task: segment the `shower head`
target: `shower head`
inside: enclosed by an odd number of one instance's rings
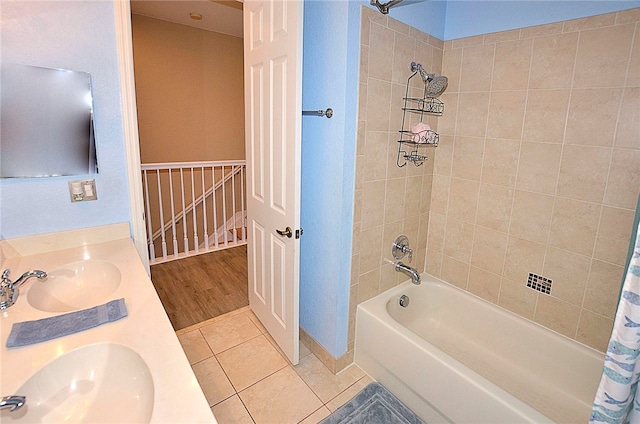
[[[426,86],[425,90],[428,97],[437,97],[443,93],[446,89],[448,85],[448,80],[446,76],[436,76],[427,72],[420,63],[411,62],[410,68],[412,72],[418,72]]]
[[[446,89],[448,85],[448,80],[446,76],[436,76],[430,78],[425,90],[428,97],[437,97],[441,95]]]

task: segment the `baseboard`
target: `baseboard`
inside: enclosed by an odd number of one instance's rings
[[[300,340],[324,365],[335,375],[346,368],[353,363],[354,353],[352,349],[338,358],[333,357],[323,346],[301,328],[300,329]]]

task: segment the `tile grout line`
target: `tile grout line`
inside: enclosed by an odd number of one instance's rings
[[[330,413],[334,413],[328,405],[345,392],[353,387],[362,380],[369,376],[365,374],[356,380],[344,389],[339,392],[325,402],[320,397],[316,392],[298,372],[294,365],[288,363],[287,365],[262,378],[243,389],[238,391],[231,381],[228,375],[220,363],[220,365],[223,372],[231,384],[234,390],[234,394],[227,397],[210,407],[212,408],[230,399],[234,396],[238,396],[248,414],[255,423],[255,420],[246,406],[240,395],[241,392],[275,374],[287,368],[291,368],[293,372],[297,375],[322,404],[321,406],[303,418],[299,423],[302,422],[323,408],[327,408]],[[212,356],[219,362],[215,354]],[[304,357],[314,354],[310,353]],[[247,342],[245,341],[237,346]]]
[[[215,407],[237,396],[246,412],[253,422],[256,422],[243,400],[240,394],[245,390],[273,375],[288,368],[289,367],[295,374],[318,400],[322,404],[298,422],[302,422],[325,408],[330,414],[334,412],[329,406],[330,403],[335,401],[338,397],[343,395],[349,390],[353,390],[354,386],[369,376],[365,373],[343,389],[338,392],[325,402],[321,399],[319,395],[303,377],[295,366],[290,363],[280,350],[268,336],[268,333],[264,333],[262,330],[250,316],[246,309],[242,308],[242,310],[238,310],[190,327],[189,329],[183,329],[179,335],[183,336],[188,333],[197,332],[205,343],[211,355],[191,364],[192,367],[206,360],[215,359],[223,374],[233,390],[233,394],[230,395],[210,406],[211,411]],[[239,391],[231,381],[227,372],[220,362],[218,356],[222,353],[256,339],[256,338],[262,335],[286,362],[284,366],[261,378],[245,388]],[[221,317],[230,317],[244,313],[261,333],[221,352],[215,353],[201,331],[204,327],[222,319]],[[314,354],[310,351],[300,359],[306,358]]]

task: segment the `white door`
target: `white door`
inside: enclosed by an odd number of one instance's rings
[[[248,250],[249,302],[251,308],[292,363],[297,365],[299,357],[299,257],[301,126],[301,98],[303,1],[283,0],[244,0],[245,123],[248,199]]]

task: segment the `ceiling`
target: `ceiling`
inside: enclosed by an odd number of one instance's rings
[[[145,0],[130,0],[132,13],[184,25],[243,38],[242,7],[242,2],[231,0],[173,0],[167,1]],[[189,17],[192,12],[202,16],[202,20],[194,20]]]

